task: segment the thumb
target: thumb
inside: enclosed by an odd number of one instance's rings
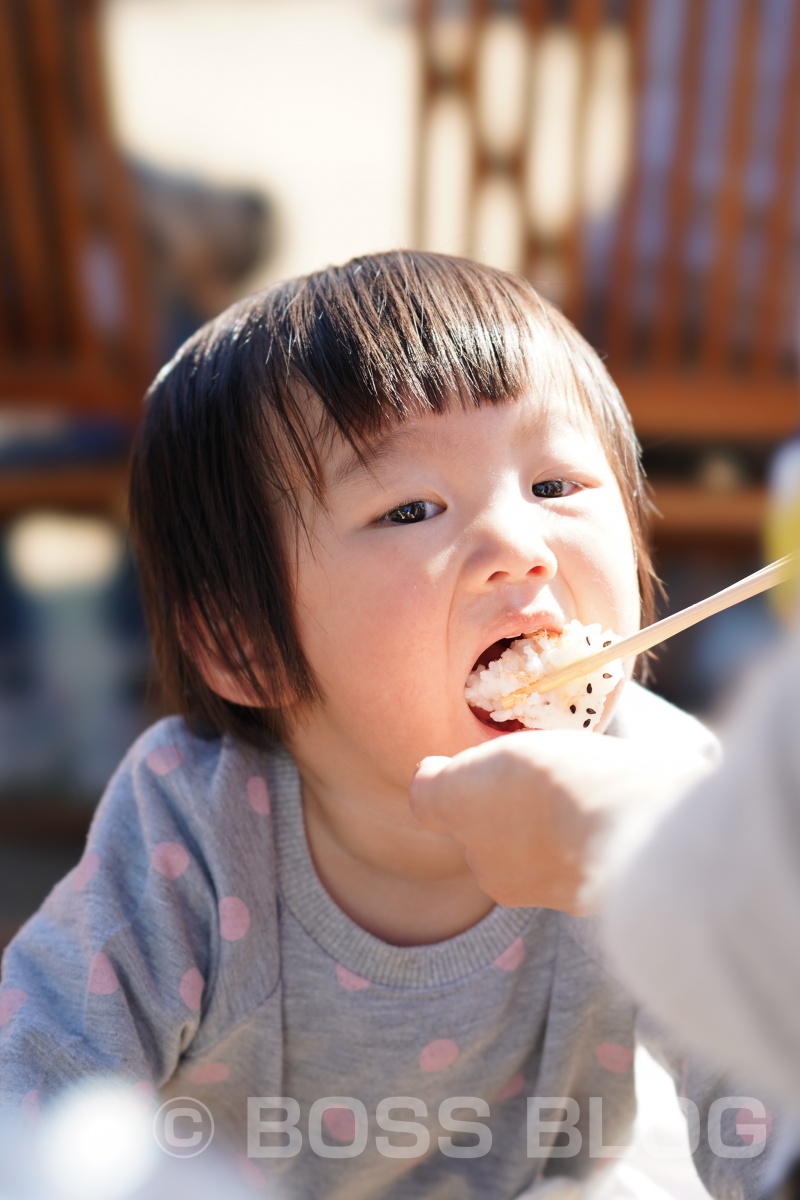
[[[426,781],[436,778],[440,773],[451,761],[450,757],[442,756],[429,756],[422,759],[418,765],[412,781],[412,787],[418,784],[424,785]]]
[[[447,756],[428,756],[419,763],[410,785],[409,795],[412,811],[419,821],[429,829],[443,832],[447,830],[447,823],[438,810],[437,799],[440,789],[436,787],[436,782],[452,760]]]

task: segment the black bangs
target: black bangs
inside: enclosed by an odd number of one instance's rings
[[[399,252],[357,259],[263,293],[259,332],[268,335],[269,349],[253,367],[262,374],[261,392],[292,428],[285,430],[292,439],[300,427],[302,439],[308,447],[307,421],[298,410],[297,393],[308,389],[317,397],[331,426],[355,447],[393,421],[428,412],[440,413],[456,401],[466,406],[508,399],[520,393],[526,382],[525,362],[532,340],[530,309],[539,305],[538,296],[520,280],[487,271],[466,260],[411,252]]]

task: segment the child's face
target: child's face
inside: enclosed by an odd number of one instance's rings
[[[345,443],[335,443],[326,471],[329,511],[309,509],[312,543],[302,543],[297,568],[297,621],[301,643],[327,699],[301,718],[290,744],[299,758],[329,753],[364,777],[406,787],[418,761],[428,754],[449,755],[504,734],[481,723],[463,698],[466,680],[481,653],[497,640],[544,628],[559,629],[573,617],[626,635],[639,627],[639,604],[636,562],[621,493],[601,446],[586,418],[568,413],[564,401],[543,402],[529,397],[503,404],[421,417],[396,426],[376,446],[370,472],[357,465]]]

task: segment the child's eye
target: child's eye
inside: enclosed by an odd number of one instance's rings
[[[378,523],[408,524],[419,523],[443,511],[442,506],[428,501],[414,500],[400,505],[387,512],[380,518]]]
[[[532,493],[538,498],[550,499],[570,495],[576,490],[581,489],[582,485],[570,480],[555,479],[543,481],[532,485]]]

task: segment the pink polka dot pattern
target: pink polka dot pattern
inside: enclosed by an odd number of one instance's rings
[[[41,1116],[40,1103],[40,1094],[38,1089],[32,1089],[23,1096],[20,1106],[20,1111],[23,1118],[27,1121],[33,1123],[37,1122]]]
[[[620,1044],[611,1042],[599,1043],[595,1050],[595,1058],[602,1067],[616,1074],[622,1074],[631,1070],[633,1063],[633,1050]]]
[[[153,1083],[147,1079],[141,1079],[132,1085],[130,1090],[135,1095],[147,1101],[154,1099],[155,1095],[155,1088]]]
[[[248,801],[251,808],[258,814],[267,815],[271,812],[268,786],[266,780],[260,776],[254,776],[248,779],[246,787]]]
[[[100,858],[94,851],[87,851],[82,858],[75,870],[73,877],[73,884],[74,890],[80,892],[87,886],[98,870],[100,866]]]
[[[525,1086],[525,1078],[523,1074],[518,1073],[513,1076],[499,1089],[494,1098],[497,1102],[514,1098],[522,1092]]]
[[[324,1111],[322,1118],[322,1123],[328,1133],[341,1143],[353,1143],[356,1133],[356,1115],[350,1108],[342,1106],[332,1106]]]
[[[741,1142],[748,1145],[763,1144],[771,1132],[773,1119],[771,1111],[767,1108],[765,1117],[757,1116],[748,1108],[743,1107],[737,1112],[735,1120],[737,1136]]]
[[[28,993],[21,989],[17,988],[9,988],[0,994],[0,1027],[5,1026],[18,1011],[25,1005],[29,998]]]
[[[151,862],[154,869],[160,874],[171,880],[178,878],[187,870],[190,860],[190,855],[184,846],[177,842],[162,842],[155,845],[151,852]]]
[[[243,938],[248,932],[251,921],[250,911],[245,903],[239,897],[229,896],[221,899],[219,903],[220,931],[222,938],[228,941],[237,941]]]
[[[267,1179],[253,1160],[244,1155],[237,1155],[237,1161],[241,1176],[246,1185],[253,1190],[261,1191],[265,1191],[267,1186]]]
[[[148,754],[146,760],[148,766],[157,776],[165,776],[178,767],[183,760],[183,752],[176,745],[167,745],[161,747],[157,747]]]
[[[88,988],[90,993],[96,995],[109,995],[115,992],[120,986],[119,980],[109,958],[102,952],[97,952],[90,961]]]
[[[336,971],[337,980],[341,987],[348,991],[359,991],[370,987],[370,981],[350,971],[340,964],[337,964]]]
[[[213,1062],[200,1065],[190,1072],[189,1078],[191,1082],[205,1084],[222,1082],[226,1080],[230,1077],[230,1069],[226,1064],[219,1062]]]
[[[494,961],[494,966],[505,971],[511,972],[517,969],[522,962],[525,956],[525,945],[521,938],[517,937]]]
[[[444,1069],[452,1064],[457,1058],[460,1050],[454,1040],[448,1039],[436,1039],[427,1044],[420,1053],[419,1060],[420,1068],[426,1072],[434,1072]]]
[[[205,982],[201,973],[197,967],[192,967],[185,972],[180,980],[179,991],[181,998],[188,1008],[195,1012],[200,1009]]]

